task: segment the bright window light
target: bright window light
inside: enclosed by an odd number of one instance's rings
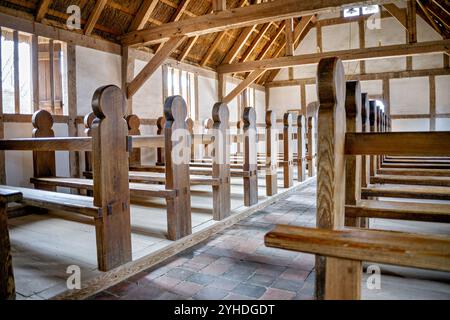
[[[359,16],[360,14],[360,8],[347,8],[349,9],[344,9],[343,13],[344,17],[350,17]]]
[[[362,7],[362,14],[365,15],[370,14],[374,14],[379,12],[379,6],[377,5],[369,5],[371,6],[366,6]]]

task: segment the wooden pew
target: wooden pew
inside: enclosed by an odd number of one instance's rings
[[[306,125],[305,121],[306,117],[300,113],[297,118],[297,155],[296,160],[297,166],[297,181],[301,182],[306,179],[306,165],[307,161],[306,156],[305,131],[306,127],[304,126]]]
[[[94,177],[93,198],[90,197],[8,186],[0,186],[0,188],[21,192],[23,197],[20,203],[52,210],[64,210],[89,216],[94,219],[96,232],[98,268],[102,271],[107,271],[131,260],[131,239],[128,176],[127,130],[125,120],[123,119],[126,109],[125,99],[120,89],[115,86],[105,86],[96,90],[92,102],[92,107],[96,116],[92,129],[92,138],[40,138],[0,140],[0,150],[24,150],[34,151],[35,158],[43,155],[36,151],[54,152],[58,150],[75,151],[92,151]]]
[[[266,113],[266,174],[266,192],[269,197],[278,193],[278,179],[277,175],[278,169],[278,131],[274,127],[276,124],[276,113],[269,109]]]
[[[343,173],[345,169],[345,156],[372,155],[390,154],[393,149],[397,150],[394,155],[450,154],[450,140],[438,140],[431,134],[424,144],[404,143],[393,138],[392,133],[381,133],[373,136],[374,145],[367,144],[364,133],[345,133],[345,117],[345,85],[344,68],[339,58],[328,58],[320,61],[318,67],[318,93],[320,104],[319,112],[317,206],[317,229],[289,226],[278,226],[266,235],[265,242],[268,246],[316,254],[316,299],[359,299],[361,292],[362,261],[368,261],[444,271],[450,272],[450,236],[427,235],[353,228],[344,229],[345,205],[345,179]],[[450,139],[450,133],[440,133],[445,136]],[[388,145],[385,140],[392,141]]]
[[[182,162],[174,163],[172,151],[175,144],[182,144],[190,150],[190,141],[189,136],[179,136],[180,141],[171,141],[172,132],[178,129],[186,129],[186,125],[183,118],[184,125],[180,124],[180,119],[187,111],[184,101],[177,99],[167,99],[165,106],[166,117],[170,117],[171,121],[166,121],[165,131],[169,133],[167,140],[165,136],[137,136],[140,132],[139,128],[140,122],[138,117],[134,115],[127,115],[126,120],[127,132],[134,141],[132,147],[130,147],[130,160],[134,165],[140,164],[141,160],[140,147],[163,147],[165,153],[164,157],[170,165],[163,167],[165,175],[161,177],[164,185],[150,184],[145,182],[155,182],[155,177],[139,175],[135,173],[127,171],[127,181],[130,180],[129,188],[132,195],[142,197],[154,197],[165,198],[167,205],[167,225],[168,227],[167,236],[169,240],[176,240],[184,237],[192,233],[190,202],[190,183],[188,167]],[[91,178],[95,176],[95,172],[85,172],[86,179],[79,179],[50,176],[44,177],[35,177],[30,180],[34,184],[82,189],[92,191],[95,186],[95,180]],[[186,131],[179,130],[178,133],[186,133]],[[185,160],[189,163],[189,157]],[[179,127],[174,128],[175,124]],[[84,125],[88,126],[88,122]]]
[[[0,301],[5,300],[14,300],[16,296],[15,289],[15,285],[12,261],[10,240],[9,238],[7,208],[8,203],[17,202],[21,202],[22,198],[22,194],[19,192],[7,189],[0,188]]]

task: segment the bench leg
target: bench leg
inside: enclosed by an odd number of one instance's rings
[[[277,194],[278,190],[277,179],[277,174],[275,173],[271,173],[266,175],[266,195],[268,196],[272,196],[276,194]]]
[[[211,188],[213,188],[213,219],[218,221],[222,220],[230,215],[231,211],[230,204],[230,194],[231,194],[229,178],[223,178],[219,185],[215,185]]]
[[[189,235],[192,234],[192,224],[190,198],[190,191],[185,188],[179,190],[181,194],[175,198],[167,199],[167,216],[168,238],[170,240],[177,240]]]
[[[98,267],[100,271],[108,271],[132,260],[131,236],[130,215],[129,208],[122,208],[122,203],[115,205],[111,206],[110,212],[104,212],[103,216],[95,219],[97,250]]]
[[[0,203],[0,300],[14,300],[16,295],[15,292],[15,283],[14,279],[12,262],[11,251],[8,228],[7,223],[7,204],[3,203]]]
[[[361,285],[362,265],[361,261],[359,261],[328,257],[326,260],[326,270],[325,291],[324,300],[360,300],[361,296]]]
[[[287,162],[284,162],[283,172],[284,180],[284,188],[289,188],[293,186],[293,165],[291,161]]]
[[[244,205],[247,206],[251,206],[257,203],[258,201],[258,179],[256,174],[253,174],[249,177],[244,177]]]

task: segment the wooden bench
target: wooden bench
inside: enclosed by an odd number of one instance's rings
[[[162,136],[142,136],[130,135],[133,142],[130,148],[129,158],[130,163],[140,163],[140,156],[139,147],[146,146],[151,147],[164,146],[165,153],[165,158],[170,165],[164,168],[164,175],[156,178],[160,181],[163,176],[165,185],[151,184],[147,183],[156,181],[149,176],[145,177],[128,172],[127,183],[129,179],[135,182],[129,183],[129,190],[134,197],[152,197],[165,198],[167,205],[167,236],[169,240],[178,240],[192,233],[192,228],[190,204],[190,186],[189,175],[187,165],[183,163],[174,163],[172,152],[174,146],[173,142],[170,138],[173,131],[177,129],[186,129],[185,124],[181,123],[179,119],[183,119],[187,113],[186,105],[181,97],[172,97],[166,100],[165,109],[166,117],[171,120],[166,122],[166,129],[168,132],[167,139]],[[49,176],[36,176],[30,180],[36,186],[65,187],[77,189],[83,189],[92,192],[95,185],[95,171],[91,172],[85,172],[85,179]],[[139,132],[135,125],[139,124],[139,119],[133,115],[126,116],[127,134],[136,134]],[[190,142],[187,135],[176,142],[183,143],[190,150]],[[93,123],[84,123],[87,128],[95,124],[95,120]],[[86,116],[85,120],[91,120],[92,116]],[[182,133],[186,131],[179,130],[178,132]],[[87,131],[88,134],[93,131]]]
[[[54,161],[54,151],[60,150],[85,152],[92,151],[92,163],[94,175],[93,192],[93,198],[76,195],[62,194],[51,191],[0,186],[0,188],[22,192],[22,198],[20,202],[43,208],[74,212],[93,217],[95,223],[96,233],[98,268],[102,271],[110,270],[131,260],[131,237],[128,174],[127,130],[124,115],[126,108],[124,95],[117,86],[105,86],[96,90],[92,102],[92,107],[96,117],[92,130],[92,138],[40,138],[40,130],[53,120],[42,110],[34,115],[33,122],[35,130],[33,135],[37,138],[0,140],[0,150],[31,150],[35,159],[35,177],[52,172]]]
[[[14,300],[16,296],[15,289],[15,285],[12,261],[10,240],[9,235],[8,226],[7,207],[8,203],[17,202],[22,202],[22,195],[20,192],[10,189],[0,188],[0,301],[5,300]]]
[[[345,104],[346,90],[352,87],[345,85],[344,68],[339,58],[327,58],[319,61],[317,82],[320,105],[319,111],[317,197],[317,229],[288,226],[278,226],[266,235],[265,240],[267,246],[317,254],[316,259],[316,299],[360,299],[361,287],[362,261],[368,261],[444,271],[450,271],[450,237],[353,228],[348,229],[344,228],[346,205],[346,180],[345,176],[346,158],[364,155],[382,155],[389,154],[405,156],[450,156],[450,132],[442,133],[409,133],[405,136],[417,139],[404,141],[404,136],[389,132],[379,133],[372,133],[369,140],[366,133],[346,133]],[[385,210],[392,214],[398,210],[395,206]],[[353,85],[357,98],[359,85]],[[355,177],[355,184],[361,181]],[[355,188],[351,194],[357,195]]]

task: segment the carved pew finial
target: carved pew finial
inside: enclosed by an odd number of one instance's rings
[[[92,127],[92,124],[95,118],[95,116],[94,112],[89,112],[91,113],[86,114],[83,120],[85,131],[86,136],[91,137],[92,135],[91,131]],[[92,155],[91,151],[86,151],[85,154],[85,171],[88,172],[92,172]],[[93,192],[89,191],[86,193],[89,195]]]
[[[256,120],[256,113],[254,108],[250,107],[246,107],[243,112],[243,120],[244,142],[244,159],[243,170],[248,173],[244,177],[244,189],[249,191],[244,194],[244,206],[250,206],[258,202],[257,169],[257,143]]]
[[[118,86],[110,85],[98,88],[95,92],[92,101],[92,108],[96,117],[92,125],[92,148],[94,189],[93,187],[94,205],[100,207],[103,214],[95,219],[97,239],[97,252],[100,271],[107,271],[131,260],[130,196],[129,183],[127,141],[128,129],[125,119],[126,107],[125,96]]]
[[[227,104],[219,102],[214,104],[212,111],[212,116],[213,126],[212,126],[214,137],[212,159],[213,157],[212,170],[213,178],[218,179],[219,181],[219,185],[213,185],[213,200],[217,205],[213,213],[214,220],[221,220],[229,216],[231,212],[230,203],[231,192],[230,179],[230,144],[228,132],[229,124],[229,110]]]
[[[176,198],[167,200],[168,222],[168,233],[170,239],[179,239],[192,233],[191,214],[190,186],[189,177],[189,168],[191,144],[191,139],[186,122],[187,112],[187,107],[184,99],[180,96],[169,96],[164,103],[164,113],[166,121],[164,130],[165,142],[166,178],[166,188],[179,190],[179,194]],[[178,152],[173,151],[178,149]]]
[[[278,166],[278,132],[275,127],[276,125],[276,113],[272,110],[268,110],[265,117],[266,125],[266,192],[268,196],[271,196],[277,194],[278,190],[277,172]]]
[[[188,117],[186,120],[187,127],[189,132],[191,135],[192,138],[194,134],[194,129],[195,123],[192,118]],[[191,145],[191,159],[194,159],[195,155],[195,146],[193,142]]]
[[[56,176],[56,157],[54,151],[33,151],[33,170],[35,178],[46,177],[52,177]],[[52,128],[54,123],[52,115],[48,111],[44,110],[38,110],[33,114],[32,119],[32,124],[34,128],[32,133],[32,137],[35,138],[53,137],[55,136],[54,132]],[[40,189],[51,191],[56,191],[56,187],[52,186],[45,185],[35,184],[35,188]]]
[[[134,114],[131,114],[126,116],[126,120],[128,129],[128,135],[132,136],[136,136],[141,135],[140,126],[140,120],[138,116]],[[129,160],[130,166],[140,166],[141,164],[141,149],[139,148],[134,148],[131,153],[130,156]]]
[[[165,121],[166,121],[164,116],[162,116],[158,118],[156,123],[157,127],[157,135],[163,135],[164,133]],[[159,147],[157,149],[157,158],[156,165],[162,166],[163,164],[164,166],[164,149]]]
[[[203,123],[204,129],[204,133],[207,134],[211,131],[209,130],[212,129],[214,124],[214,120],[211,118],[206,118]],[[211,149],[208,144],[205,144],[204,147],[204,154],[203,156],[207,158],[207,157],[211,157]]]

